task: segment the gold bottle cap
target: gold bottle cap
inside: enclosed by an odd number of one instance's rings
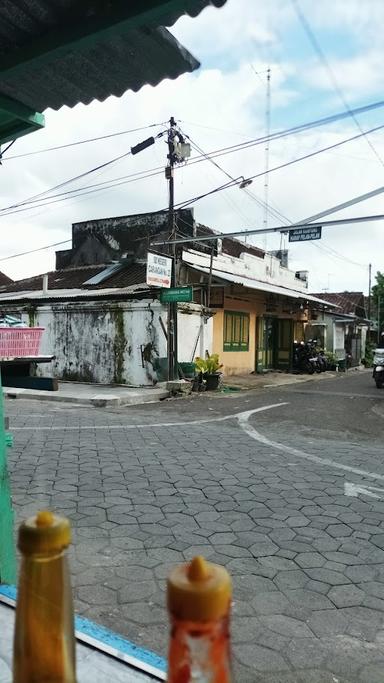
[[[61,551],[69,545],[71,541],[71,532],[69,520],[46,510],[39,512],[34,516],[27,519],[20,525],[18,539],[18,547],[21,552],[25,554],[43,554]]]
[[[219,619],[228,613],[231,599],[231,579],[225,568],[208,562],[198,555],[189,563],[176,566],[169,575],[167,585],[167,597],[168,609],[173,616],[183,620],[198,621],[209,621]]]

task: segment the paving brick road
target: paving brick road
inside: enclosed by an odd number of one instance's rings
[[[160,653],[166,654],[167,630],[164,603],[165,578],[171,566],[198,553],[229,568],[234,581],[233,650],[237,683],[384,683],[384,416],[384,393],[377,392],[368,373],[353,373],[336,379],[221,397],[205,396],[126,409],[104,410],[16,399],[5,403],[16,445],[9,451],[14,501],[18,521],[46,505],[70,517],[74,531],[71,564],[77,611]],[[231,416],[273,404],[285,404],[240,419]]]

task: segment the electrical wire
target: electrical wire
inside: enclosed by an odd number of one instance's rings
[[[321,245],[314,242],[309,242],[312,246],[326,253],[330,257],[334,259],[342,260],[350,264],[368,271],[368,264],[364,264],[356,262],[342,254],[341,254],[332,248],[327,245]]]
[[[315,156],[323,152],[333,149],[362,137],[366,133],[360,133],[356,135],[315,151],[302,156],[269,169],[269,173],[288,167],[299,162]],[[229,187],[239,184],[244,181],[243,177],[223,186],[220,186],[208,192],[176,204],[175,207],[183,208],[199,200]],[[244,180],[253,180],[264,175],[266,171],[264,171],[248,177]],[[384,124],[368,130],[368,132],[375,132],[384,128]]]
[[[191,144],[199,153],[203,155],[205,159],[209,161],[219,170],[227,177],[231,180],[235,181],[235,178],[230,174],[204,151],[197,143],[193,141],[189,135],[183,133],[184,137],[190,140]],[[280,216],[277,214],[280,213],[272,208],[270,210],[263,200],[258,197],[251,191],[246,187],[242,188],[245,194],[251,198],[258,206],[264,210],[268,210],[268,212],[279,220],[281,220]]]
[[[335,91],[339,97],[348,114],[354,122],[359,131],[363,134],[367,143],[382,166],[384,167],[384,162],[382,158],[371,141],[368,137],[366,132],[362,128],[358,120],[354,111],[350,107],[346,100],[335,75],[310,25],[308,20],[300,7],[298,0],[291,0],[293,7],[313,48],[323,64],[327,71]]]
[[[51,193],[58,189],[89,175],[110,165],[129,155],[130,151],[126,153],[106,162],[79,175],[68,179],[57,185],[43,192],[28,198],[22,201],[0,209],[0,213],[17,208]],[[342,112],[337,114],[293,127],[272,134],[269,139],[278,139],[316,127],[332,123],[349,115],[348,113]],[[245,149],[259,144],[263,144],[268,139],[265,135],[246,142],[218,149],[209,153],[210,158],[214,158]],[[380,107],[384,106],[384,100],[355,109],[355,111],[363,112]],[[191,160],[188,165],[196,164],[205,157],[201,155]],[[151,169],[147,172],[153,171],[158,169]],[[157,167],[161,171],[162,173],[162,167]],[[76,187],[73,191],[75,193]]]
[[[15,208],[9,207],[9,210],[3,209],[0,213],[0,217],[10,215],[35,208],[43,207],[63,201],[68,198],[81,197],[86,194],[90,194],[94,192],[111,189],[119,185],[125,184],[153,176],[158,175],[158,171],[154,173],[140,176],[140,177],[133,178],[117,183],[113,183],[107,187],[96,188],[85,192],[79,192],[75,195],[72,190],[70,195],[52,201],[50,197],[46,197],[43,203],[32,206],[23,207],[23,202],[15,207],[21,206],[21,208]],[[361,137],[362,133],[357,135],[343,140],[326,147],[307,154],[269,169],[269,173],[288,167],[294,164],[317,155],[321,153],[338,147]],[[244,181],[244,176],[231,179],[226,183],[207,192],[174,205],[177,208],[183,208],[204,198],[220,191],[239,185]],[[250,177],[246,180],[251,180],[265,175],[265,170]],[[370,132],[382,129],[384,125],[373,128]],[[166,210],[162,208],[160,211]]]
[[[132,154],[130,150],[129,151],[111,159],[76,176],[60,183],[49,189],[37,194],[30,197],[20,202],[1,209],[0,210],[2,212],[7,210],[16,208],[22,206],[27,203],[40,198],[49,193],[58,189],[60,189],[70,183],[92,174],[93,173],[107,167],[116,162]]]
[[[3,156],[13,145],[16,141],[16,139],[15,139],[11,141],[4,150],[1,151],[1,146],[0,149],[0,159],[1,161],[5,160]]]
[[[269,140],[279,139],[301,132],[333,123],[346,118],[350,116],[349,112],[344,111],[325,117],[278,131],[267,136],[263,136],[240,143],[214,150],[209,153],[211,157],[218,156],[224,152],[234,149],[238,150],[246,148],[255,144],[262,144]],[[355,114],[365,113],[384,106],[384,100],[373,103],[350,110]]]
[[[72,242],[71,238],[70,240],[66,240],[54,243],[47,245],[34,249],[0,258],[0,262],[6,261],[11,259],[16,258],[34,253],[51,248]]]
[[[147,174],[142,176],[118,182],[106,187],[97,187],[88,191],[80,192],[76,190],[69,191],[68,193],[62,193],[64,196],[57,195],[57,199],[51,201],[51,197],[49,197],[42,203],[38,203],[33,206],[26,206],[12,210],[6,212],[6,211],[0,213],[0,217],[11,215],[59,203],[66,200],[80,198],[87,195],[106,190],[110,190],[122,185],[159,175],[159,171],[155,173]],[[77,192],[77,195],[73,193]]]
[[[102,140],[113,138],[119,136],[141,131],[154,127],[159,127],[166,124],[164,122],[147,125],[132,129],[115,132],[91,138],[80,140],[65,144],[41,149],[7,157],[2,160],[7,161],[22,158],[48,152],[59,150]],[[10,144],[3,153],[9,149]]]

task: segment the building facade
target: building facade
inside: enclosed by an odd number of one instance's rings
[[[225,375],[242,374],[272,370],[290,371],[292,365],[293,342],[304,340],[304,329],[311,311],[327,310],[328,304],[319,298],[308,294],[306,277],[293,271],[282,265],[280,259],[270,254],[242,252],[237,257],[221,252],[214,256],[190,249],[183,252],[183,283],[193,284],[195,289],[200,288],[200,296],[205,296],[205,301],[213,314],[213,352],[219,354]],[[209,288],[209,301],[206,295]]]
[[[50,367],[38,366],[37,373],[73,381],[138,385],[151,385],[164,378],[159,370],[166,364],[167,344],[168,306],[160,301],[159,288],[146,285],[146,254],[152,243],[168,236],[168,215],[164,212],[92,220],[72,225],[72,248],[56,253],[56,271],[0,286],[0,307],[5,312],[19,315],[31,326],[39,325],[45,328],[41,353],[56,356]],[[264,252],[257,247],[231,239],[195,222],[192,209],[175,213],[177,227],[190,240],[177,254],[177,285],[193,287],[192,303],[178,304],[178,360],[190,363],[198,355],[218,352],[225,375],[267,371],[273,369],[287,371],[291,368],[293,342],[304,338],[304,327],[312,312],[333,307],[321,298],[308,294],[307,274],[290,271],[285,260]],[[210,237],[208,244],[199,243],[195,238],[204,235]]]
[[[370,324],[366,314],[364,292],[351,292],[345,291],[337,293],[327,292],[313,295],[334,304],[334,310],[317,311],[314,315],[309,317],[305,332],[306,339],[315,338],[319,340],[321,346],[327,351],[334,353],[339,361],[347,357],[350,364],[354,366],[359,365],[365,354],[367,335]]]

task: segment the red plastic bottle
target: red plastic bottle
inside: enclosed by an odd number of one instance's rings
[[[201,557],[196,557],[189,563],[177,566],[170,574],[167,585],[167,600],[171,626],[167,683],[231,683],[229,619],[232,590],[230,576],[224,568],[207,562]]]

